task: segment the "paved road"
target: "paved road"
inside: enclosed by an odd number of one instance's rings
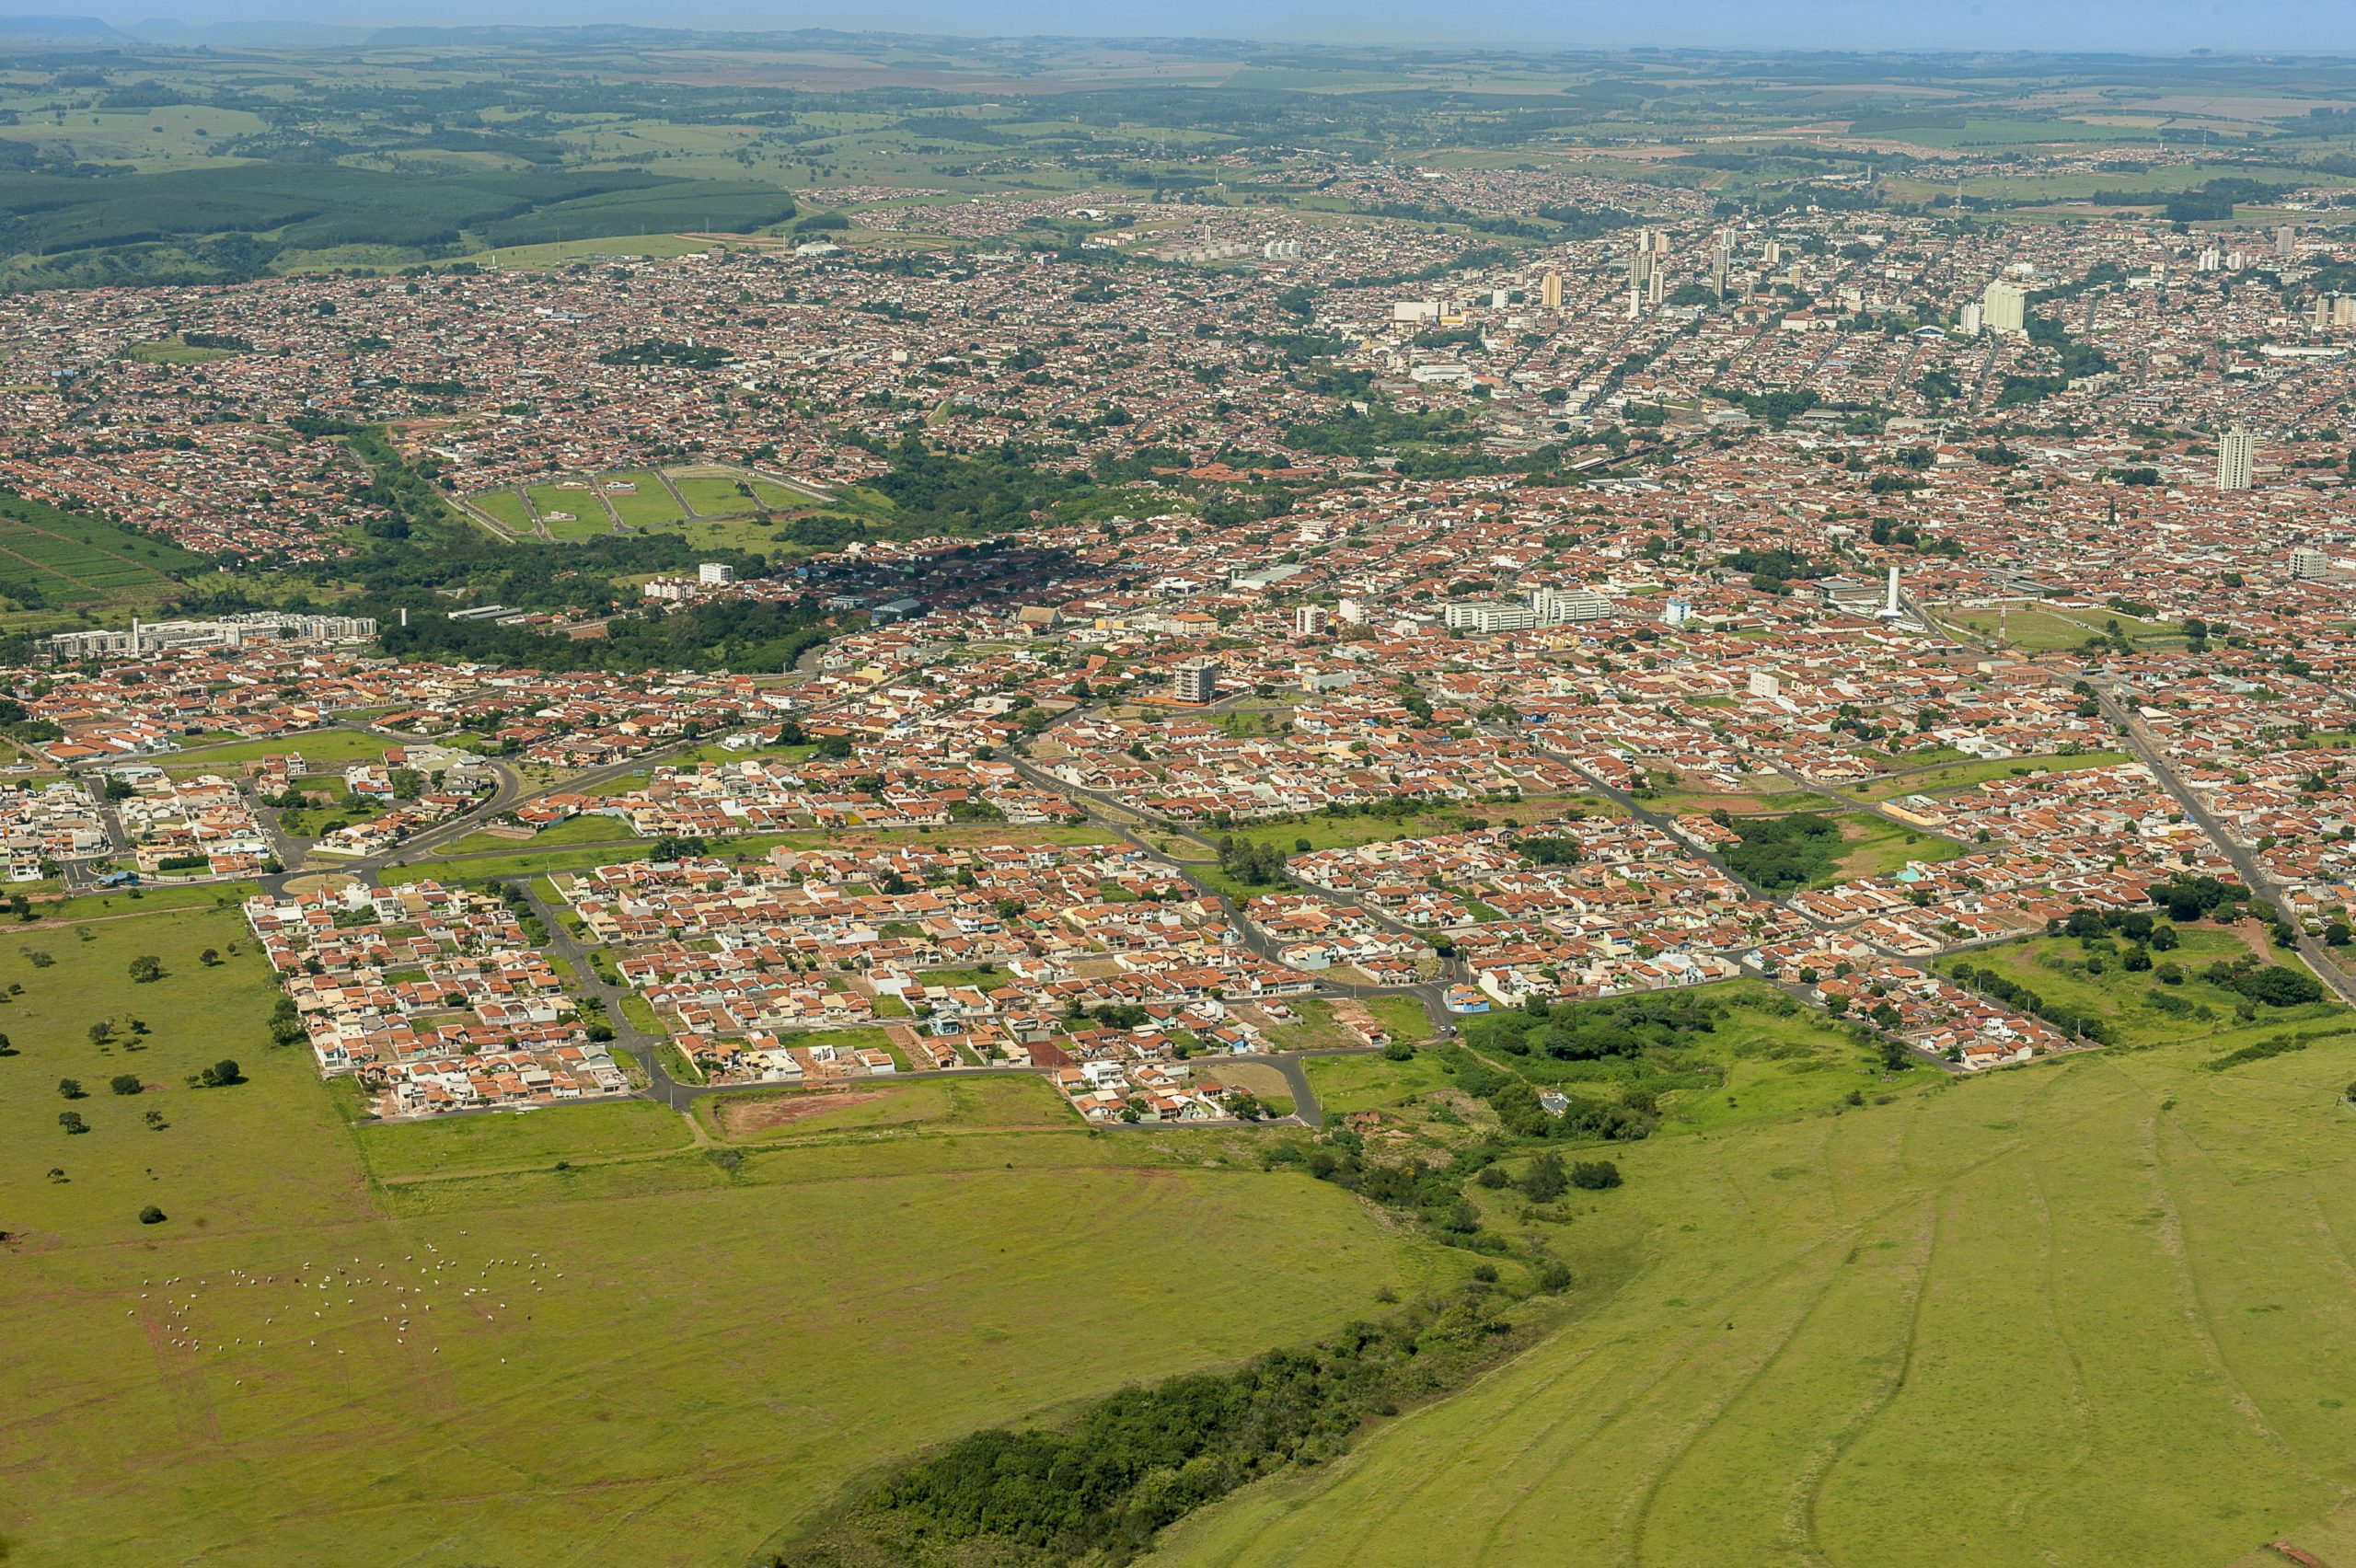
[[[2144,723],[2118,694],[2113,682],[2092,683],[2104,714],[2124,732],[2124,744],[2174,797],[2190,820],[2223,851],[2246,888],[2270,900],[2280,897],[2280,885],[2263,870],[2254,853],[2228,833],[2195,791],[2186,785]],[[2342,971],[2322,941],[2302,929],[2296,950],[2317,978],[2347,1003],[2356,1004],[2356,981]]]
[[[641,1097],[658,1100],[684,1113],[694,1095],[670,1077],[659,1053],[662,1043],[641,1032],[629,1018],[621,1001],[628,993],[606,981],[557,911],[532,888],[529,879],[516,879],[509,884],[517,887],[548,929],[548,952],[565,959],[575,972],[580,989],[601,999],[615,1034],[615,1043],[641,1064],[649,1083]]]

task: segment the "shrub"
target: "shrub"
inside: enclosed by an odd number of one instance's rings
[[[1615,1162],[1605,1161],[1579,1161],[1570,1170],[1570,1184],[1582,1190],[1598,1191],[1612,1189],[1624,1184],[1622,1174]]]
[[[143,1207],[138,1214],[139,1222],[144,1225],[154,1225],[163,1223],[167,1217],[164,1212],[156,1205],[150,1205]]]
[[[120,1074],[110,1078],[110,1089],[115,1094],[121,1096],[135,1095],[142,1092],[144,1086],[137,1074]]]

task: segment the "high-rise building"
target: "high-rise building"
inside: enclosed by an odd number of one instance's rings
[[[2289,258],[2294,256],[2297,249],[2297,229],[2292,225],[2277,225],[2275,232],[2275,242],[2278,258]]]
[[[735,581],[735,571],[733,566],[724,563],[703,562],[699,564],[699,584],[709,586],[726,585]]]
[[[1300,605],[1296,611],[1296,636],[1305,640],[1321,635],[1325,630],[1327,612],[1322,605]]]
[[[1983,293],[1981,309],[1983,326],[1989,332],[2019,335],[2025,331],[2028,291],[2018,284],[1998,280],[1989,283]]]
[[[2255,448],[2255,437],[2243,425],[2235,424],[2225,432],[2219,442],[2216,488],[2221,493],[2250,490],[2253,480]]]
[[[1218,664],[1215,660],[1203,658],[1186,661],[1177,665],[1173,674],[1172,696],[1179,702],[1193,704],[1207,704],[1213,700],[1217,688],[1216,675]]]
[[[1958,319],[1958,331],[1962,336],[1975,338],[1981,335],[1983,329],[1983,308],[1978,301],[1968,302],[1961,307]]]
[[[1543,307],[1551,311],[1560,311],[1563,302],[1563,281],[1560,272],[1550,269],[1542,276],[1541,287],[1541,301]]]
[[[2308,581],[2325,577],[2330,571],[2330,559],[2324,551],[2309,547],[2294,547],[2289,553],[2288,562],[2292,578],[2295,581]]]

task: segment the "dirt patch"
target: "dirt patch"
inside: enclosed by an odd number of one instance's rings
[[[1270,1064],[1228,1057],[1212,1060],[1197,1060],[1196,1080],[1215,1081],[1229,1089],[1240,1089],[1265,1100],[1275,1098],[1289,1101],[1293,1097],[1293,1088],[1281,1071]]]
[[[2242,943],[2251,954],[2264,963],[2297,966],[2298,959],[2294,952],[2274,947],[2269,927],[2255,918],[2247,918],[2222,928]]]
[[[885,1092],[879,1090],[845,1090],[796,1093],[756,1099],[725,1101],[716,1113],[723,1133],[732,1136],[750,1135],[790,1124],[829,1112],[885,1099]]]

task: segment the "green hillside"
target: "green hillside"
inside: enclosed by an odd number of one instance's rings
[[[187,574],[202,568],[202,559],[171,542],[0,490],[0,595],[27,610],[121,603],[150,603],[177,588]]]
[[[2356,1378],[2345,1352],[2356,1332],[2356,1113],[2345,1100],[2356,1040],[2345,1034],[2216,1072],[2207,1066],[2261,1032],[1995,1075],[1878,1104],[1708,1135],[1664,1136],[1617,1153],[1629,1184],[1588,1201],[1550,1238],[1597,1298],[1590,1312],[1461,1395],[1386,1424],[1341,1463],[1265,1482],[1175,1526],[1152,1561],[1172,1568],[1270,1568],[1285,1564],[1894,1565],[2223,1564],[2277,1537],[2333,1542],[2356,1445]]]

